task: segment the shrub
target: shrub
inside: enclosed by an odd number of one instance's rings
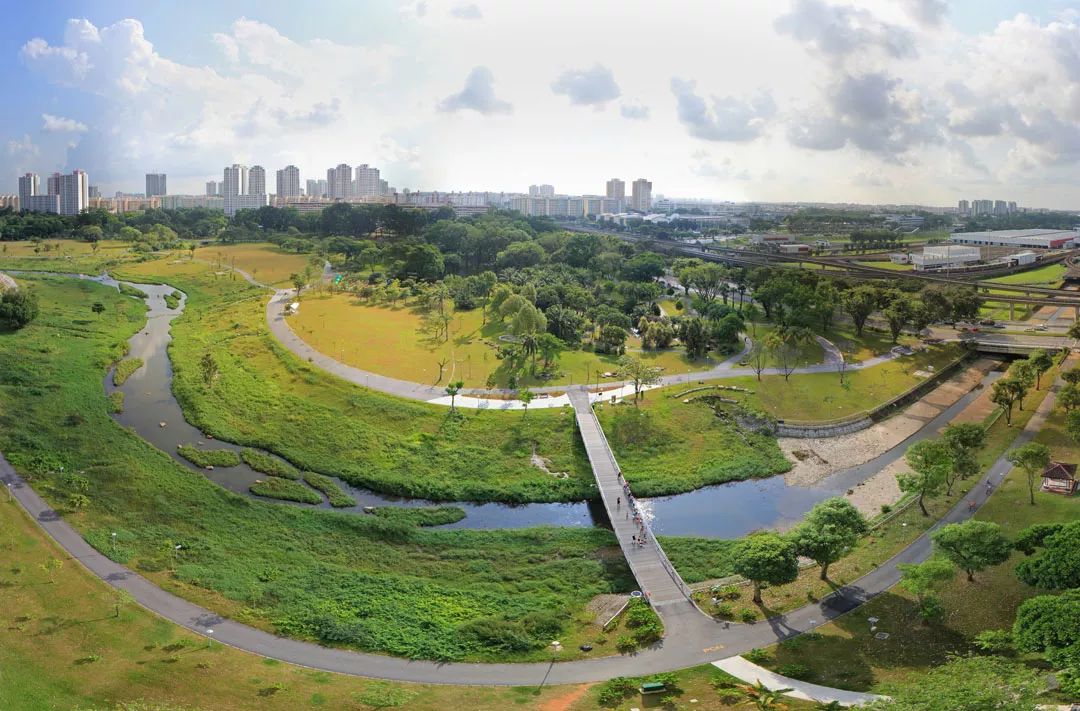
[[[124,283],[120,283],[118,287],[121,294],[141,299],[147,298],[147,294],[141,290],[129,284]]]
[[[619,652],[624,654],[633,652],[637,649],[638,643],[636,639],[629,635],[623,635],[618,638],[616,642],[616,648]]]
[[[811,670],[803,664],[795,663],[789,663],[777,667],[776,672],[780,675],[794,679],[803,680],[809,678],[812,674]]]
[[[114,391],[107,397],[107,406],[108,412],[115,414],[121,414],[124,410],[124,404],[125,394],[121,391]]]
[[[716,615],[722,618],[729,619],[733,619],[735,614],[733,606],[729,603],[723,602],[716,605],[715,612]]]
[[[741,611],[740,616],[741,621],[745,623],[752,623],[758,620],[758,616],[757,612],[751,609],[747,608]]]
[[[361,692],[353,695],[355,699],[366,706],[374,708],[394,708],[403,706],[413,699],[416,695],[415,691],[381,682],[372,682],[371,686]]]
[[[1012,635],[1010,630],[998,629],[995,630],[985,630],[977,634],[975,640],[975,644],[980,650],[994,654],[1010,653],[1013,649]]]
[[[741,592],[738,586],[734,585],[725,585],[723,586],[717,586],[712,589],[712,595],[718,599],[723,600],[738,600],[741,596]]]
[[[202,450],[190,445],[179,445],[176,453],[202,469],[209,466],[220,467],[230,467],[239,465],[241,461],[240,455],[234,451],[225,449],[209,450]]]
[[[288,479],[300,479],[300,472],[287,462],[255,449],[245,448],[239,453],[242,460],[253,470],[273,476]]]
[[[39,309],[37,293],[33,290],[25,289],[14,289],[5,291],[0,290],[0,324],[12,330],[19,330],[33,321],[39,313]]]
[[[638,687],[634,680],[624,677],[615,677],[601,684],[597,696],[597,700],[600,705],[605,706],[616,706],[626,698],[636,693]]]
[[[769,653],[765,650],[760,648],[754,648],[742,655],[742,656],[749,661],[756,664],[761,664],[770,661],[771,657]]]
[[[253,483],[249,488],[252,493],[261,496],[282,500],[286,500],[310,504],[320,504],[323,500],[319,494],[297,481],[275,477],[268,477],[267,479]]]
[[[324,493],[328,498],[330,505],[336,508],[355,506],[356,500],[344,492],[332,478],[315,472],[303,472],[303,480],[311,487]]]
[[[120,386],[136,371],[143,366],[143,360],[136,358],[122,360],[117,364],[113,374],[113,382],[115,386]]]

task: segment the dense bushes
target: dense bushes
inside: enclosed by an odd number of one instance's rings
[[[200,468],[212,467],[230,467],[240,465],[241,457],[234,451],[225,449],[209,450],[198,449],[194,446],[185,444],[178,446],[177,453]]]
[[[252,493],[264,497],[310,504],[320,504],[323,500],[320,495],[300,482],[271,476],[264,480],[257,481],[248,487]]]
[[[118,387],[124,383],[133,373],[143,366],[143,359],[134,358],[119,361],[116,366],[113,375],[113,384]]]
[[[11,289],[5,290],[0,287],[0,327],[15,330],[21,329],[33,321],[39,313],[39,306],[37,292],[32,289]]]
[[[300,474],[297,469],[285,461],[269,455],[261,451],[249,448],[243,448],[240,453],[242,460],[253,470],[273,476],[288,479],[300,479]]]

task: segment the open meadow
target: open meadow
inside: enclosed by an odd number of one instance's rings
[[[196,249],[194,255],[196,259],[211,263],[218,269],[234,268],[246,272],[259,282],[276,286],[291,286],[290,275],[295,274],[302,274],[309,265],[315,275],[321,274],[323,267],[322,261],[309,255],[287,252],[272,244],[264,243],[243,243],[241,244],[217,244]]]

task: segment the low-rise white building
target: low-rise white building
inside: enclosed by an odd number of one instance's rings
[[[921,254],[912,254],[910,260],[916,271],[962,267],[981,261],[980,247],[955,245],[926,246]]]
[[[1053,249],[1069,248],[1080,241],[1080,231],[1074,230],[1039,229],[1022,229],[1018,230],[1005,230],[955,233],[950,234],[949,241],[956,244],[983,246],[1024,248]]]

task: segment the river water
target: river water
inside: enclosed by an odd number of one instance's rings
[[[756,530],[788,527],[799,521],[814,504],[826,498],[844,493],[903,455],[909,444],[934,433],[938,427],[947,423],[979,393],[976,389],[939,415],[909,440],[871,461],[833,475],[811,487],[789,486],[782,476],[710,486],[679,495],[638,500],[657,534],[736,538]],[[230,443],[211,439],[187,422],[171,390],[172,368],[167,349],[171,338],[170,323],[182,313],[187,296],[181,298],[179,308],[170,311],[163,297],[175,289],[166,285],[130,284],[147,294],[148,317],[146,326],[129,339],[129,357],[142,359],[144,364],[118,388],[113,385],[111,371],[104,381],[107,394],[120,389],[125,395],[124,412],[113,416],[117,421],[174,458],[178,463],[237,493],[250,496],[249,485],[267,476],[244,465],[207,471],[196,467],[175,452],[181,443],[238,451],[243,448]],[[442,502],[386,496],[336,480],[359,503],[354,507],[335,510],[362,514],[364,507],[377,506],[413,507],[451,505],[464,509],[466,518],[445,527],[476,529],[520,528],[543,525],[568,526],[610,526],[600,502],[552,503],[513,505],[494,503]],[[62,275],[87,279],[118,288],[120,283],[106,276]],[[276,501],[284,505],[302,505]]]

